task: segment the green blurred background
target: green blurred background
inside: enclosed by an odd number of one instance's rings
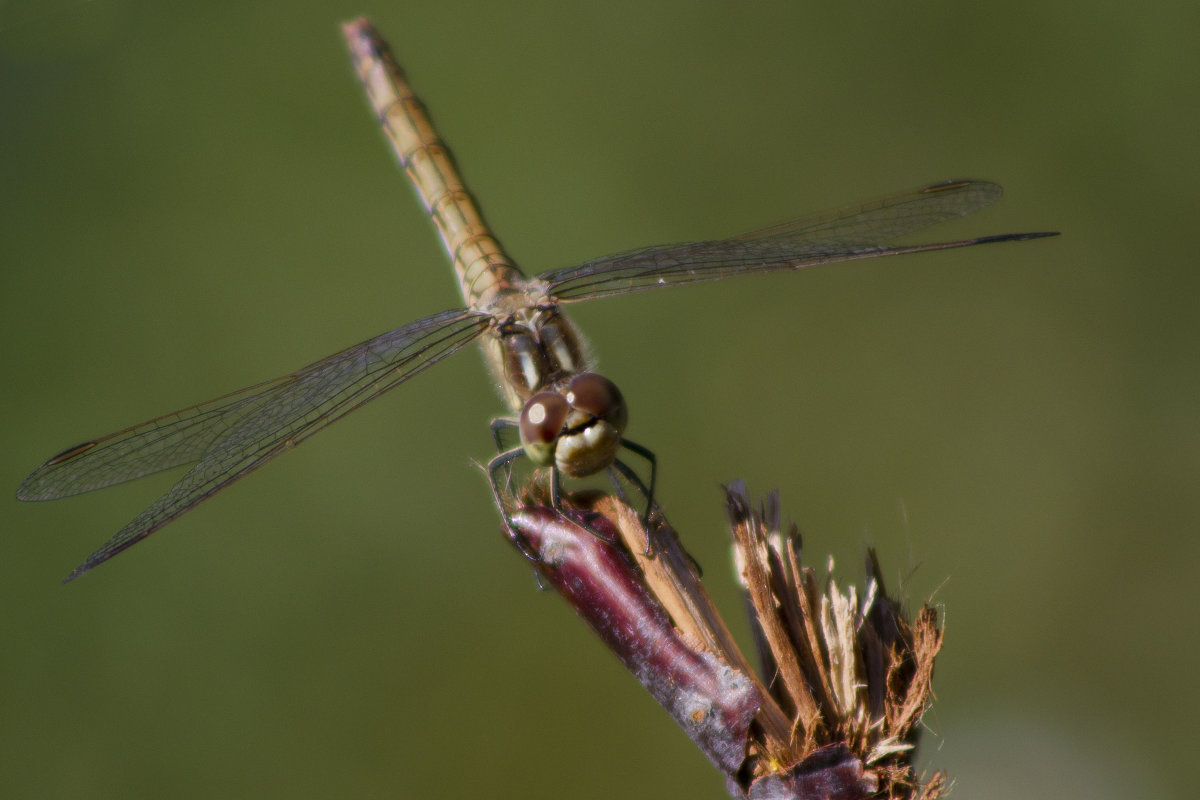
[[[445,256],[369,114],[336,25],[365,11],[392,41],[503,242],[533,272],[648,243],[719,237],[940,179],[979,176],[1004,183],[1006,200],[936,237],[1058,228],[1061,239],[938,254],[609,300],[576,308],[604,369],[632,401],[632,437],[658,451],[661,501],[743,635],[717,485],[742,476],[756,493],[777,486],[815,564],[833,554],[841,577],[857,579],[864,546],[876,545],[895,587],[944,606],[948,633],[922,763],[951,772],[963,797],[1181,798],[1194,781],[1197,640],[1198,290],[1195,237],[1200,11],[1195,3],[1014,2],[985,7],[950,3],[657,3],[139,2],[45,0],[0,4],[0,241],[4,443],[0,484],[12,488],[45,457],[73,443],[287,371],[457,301]],[[720,777],[504,542],[477,461],[490,455],[486,421],[501,408],[473,352],[446,363],[267,468],[77,584],[58,585],[68,571],[171,483],[170,475],[55,504],[0,504],[0,793],[7,797],[725,797]]]

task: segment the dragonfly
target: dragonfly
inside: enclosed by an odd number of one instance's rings
[[[364,18],[343,25],[354,68],[380,125],[439,233],[455,269],[464,305],[420,319],[346,349],[296,371],[63,450],[32,472],[19,486],[18,499],[32,501],[59,499],[190,465],[176,483],[72,571],[63,582],[74,580],[162,528],[210,497],[350,413],[478,340],[514,417],[492,424],[498,445],[504,428],[516,428],[521,444],[497,456],[489,466],[495,490],[495,471],[520,456],[551,472],[554,488],[562,474],[578,479],[616,467],[631,475],[617,456],[623,447],[651,462],[650,485],[640,484],[651,501],[654,481],[653,454],[624,437],[629,414],[618,387],[593,371],[581,338],[562,308],[572,303],[673,286],[843,262],[1054,236],[1055,232],[1011,233],[921,244],[894,244],[895,239],[979,210],[1001,198],[1001,187],[982,180],[952,180],[731,238],[643,247],[526,278],[486,225],[447,148],[382,37]]]

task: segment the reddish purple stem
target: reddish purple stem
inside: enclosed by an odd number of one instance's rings
[[[762,700],[750,680],[715,656],[684,641],[659,603],[652,597],[631,557],[617,544],[620,535],[606,518],[594,514],[587,518],[590,530],[554,510],[541,507],[524,507],[512,516],[510,538],[523,553],[536,558],[535,565],[543,581],[558,591],[723,774],[735,781],[745,761],[748,729]]]

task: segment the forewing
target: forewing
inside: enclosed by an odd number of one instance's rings
[[[802,268],[820,264],[1044,236],[1054,234],[1007,234],[948,242],[894,246],[891,241],[946,221],[968,215],[998,200],[1003,191],[999,185],[983,181],[959,180],[927,186],[917,190],[799,220],[725,240],[654,246],[590,261],[575,267],[544,273],[538,277],[548,284],[547,293],[563,302],[568,302],[741,275]]]
[[[196,464],[166,493],[121,530],[70,575],[71,580],[142,539],[207,498],[323,428],[473,341],[488,327],[489,316],[461,308],[428,317],[355,346],[286,376],[70,449],[44,464],[23,482],[17,496],[23,499],[51,499],[118,483],[191,462]]]

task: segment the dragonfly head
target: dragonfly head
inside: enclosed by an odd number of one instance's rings
[[[553,465],[571,477],[584,477],[604,469],[615,460],[628,419],[627,411],[622,394],[613,382],[595,373],[583,373],[573,376],[558,390],[539,392],[528,399],[522,408],[519,425],[522,444],[527,455],[538,466]]]

